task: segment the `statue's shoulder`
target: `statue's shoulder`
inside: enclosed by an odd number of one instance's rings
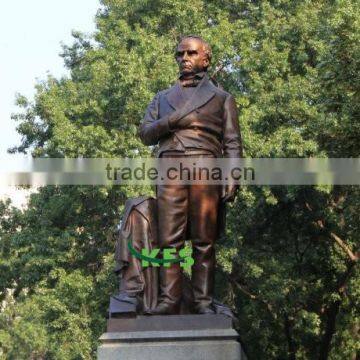
[[[223,89],[223,88],[220,83],[218,83],[215,79],[211,78],[209,79],[209,83],[211,87],[214,92],[222,97],[227,98],[225,97],[231,96],[231,94]]]

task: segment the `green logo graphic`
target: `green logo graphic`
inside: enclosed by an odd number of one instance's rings
[[[194,264],[194,260],[191,255],[192,255],[192,248],[187,247],[183,248],[179,251],[179,257],[175,256],[176,252],[176,248],[167,248],[163,249],[162,254],[162,258],[156,258],[160,252],[160,248],[155,248],[151,250],[151,252],[147,249],[142,249],[140,254],[132,245],[130,240],[128,246],[130,253],[138,259],[140,259],[143,267],[147,267],[151,265],[157,267],[161,265],[165,267],[169,267],[175,263],[180,263],[181,268],[189,269]]]

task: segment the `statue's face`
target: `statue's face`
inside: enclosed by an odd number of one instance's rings
[[[186,38],[178,45],[175,56],[177,62],[179,66],[180,73],[184,75],[188,74],[197,73],[203,71],[209,65],[209,61],[206,53],[204,50],[204,45],[200,40],[192,38]]]

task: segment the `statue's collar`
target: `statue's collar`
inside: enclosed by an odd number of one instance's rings
[[[214,87],[209,80],[207,73],[205,73],[202,79],[194,91],[191,97],[191,101],[187,104],[186,109],[186,114],[202,106],[210,100],[215,94]],[[177,81],[169,90],[166,95],[167,100],[170,105],[176,110],[182,109],[185,103],[185,99],[182,95],[180,81]]]
[[[182,86],[189,87],[187,86],[195,87],[197,86],[207,73],[206,71],[202,71],[187,77],[181,74],[179,76],[179,80]]]

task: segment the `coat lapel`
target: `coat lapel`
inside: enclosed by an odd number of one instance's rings
[[[201,82],[200,82],[191,99],[186,105],[184,111],[184,116],[197,109],[204,105],[209,101],[215,96],[215,91],[214,91],[210,82],[207,75],[206,74]]]
[[[207,75],[206,74],[195,90],[193,95],[190,100],[186,102],[182,95],[179,82],[176,83],[170,90],[166,96],[169,103],[175,110],[181,111],[181,117],[185,116],[196,109],[202,106],[212,99],[216,92],[213,90]]]
[[[185,100],[182,94],[180,87],[181,86],[178,80],[176,83],[177,84],[174,84],[166,96],[168,102],[175,110],[179,110],[185,104]]]

